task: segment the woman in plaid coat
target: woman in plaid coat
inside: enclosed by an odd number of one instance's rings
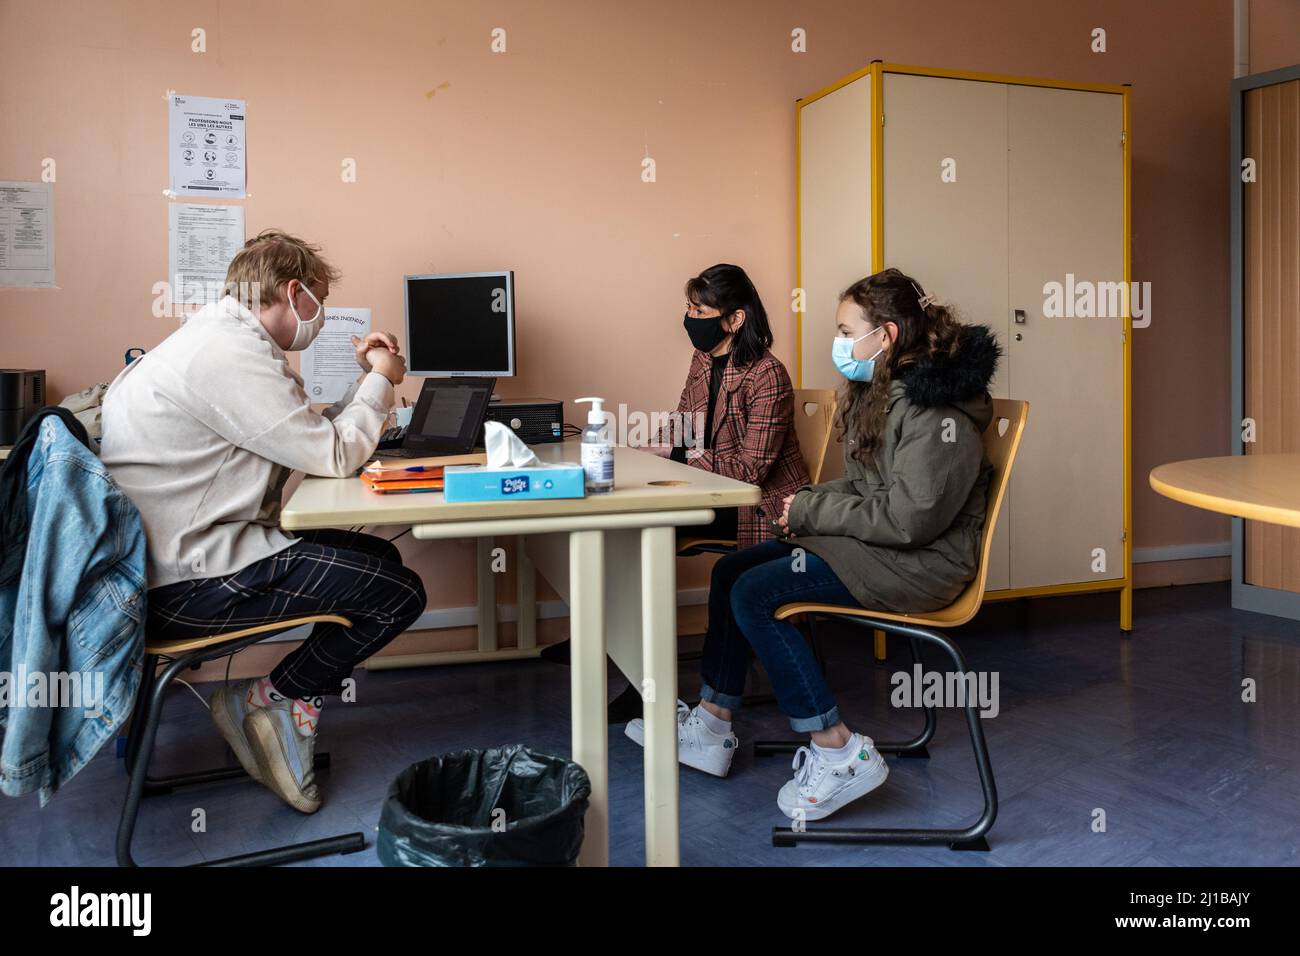
[[[686,282],[688,308],[683,324],[696,350],[670,427],[663,429],[650,450],[701,469],[760,486],[763,495],[759,505],[720,510],[713,524],[679,529],[679,537],[735,540],[741,550],[775,536],[770,520],[782,514],[784,498],[809,482],[794,426],[794,392],[786,368],[770,351],[773,338],[758,292],[741,267],[719,263]]]
[[[774,537],[773,519],[781,517],[784,499],[809,482],[794,426],[794,393],[785,367],[769,350],[773,340],[765,311],[754,285],[739,266],[719,263],[686,282],[687,309],[683,324],[695,348],[687,379],[669,425],[661,430],[647,450],[705,470],[759,486],[763,494],[759,505],[717,510],[712,524],[678,528],[678,539],[711,539],[734,542],[742,550]],[[625,722],[641,714],[641,697],[637,688],[631,685],[609,705],[609,722]],[[568,646],[566,642],[544,649],[543,658],[567,663]]]

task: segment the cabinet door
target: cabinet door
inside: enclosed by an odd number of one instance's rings
[[[884,263],[915,277],[924,289],[955,309],[963,321],[992,327],[1006,353],[1008,326],[1008,248],[1007,85],[996,83],[888,73],[884,76],[883,245]],[[1009,569],[1007,506],[1006,502],[993,539],[987,588],[995,591],[1008,587]],[[1008,397],[1005,361],[989,391],[996,397]]]
[[[1259,175],[1254,182],[1242,186],[1243,239],[1244,243],[1243,274],[1244,415],[1255,421],[1255,441],[1244,444],[1246,454],[1300,453],[1300,376],[1296,375],[1300,352],[1300,79],[1249,90],[1244,97],[1243,123],[1244,155],[1256,160]],[[1244,521],[1243,582],[1250,585],[1300,594],[1300,529],[1253,521]]]
[[[832,340],[837,335],[834,317],[841,291],[871,273],[871,77],[864,76],[799,108],[799,283],[805,294],[805,311],[800,320],[800,388],[835,388],[842,380],[831,359]]]
[[[1029,418],[1010,484],[1011,587],[1028,587],[1114,579],[1123,576],[1123,191],[1122,104],[1120,95],[1013,85],[1008,89],[1010,309],[1024,311],[1024,323],[1011,323],[1007,385],[1011,397],[1030,402]],[[1049,315],[1049,283],[1060,284],[1063,315]],[[1088,282],[1094,293],[1089,311]]]

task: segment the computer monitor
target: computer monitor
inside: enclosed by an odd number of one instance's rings
[[[436,378],[462,377],[510,377],[515,375],[514,298],[513,271],[404,276],[408,375]]]

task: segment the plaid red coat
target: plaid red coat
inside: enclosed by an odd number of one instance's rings
[[[746,548],[774,536],[768,519],[781,515],[783,499],[809,482],[794,426],[794,393],[785,365],[767,350],[757,360],[745,366],[727,365],[713,412],[711,448],[687,447],[687,464],[761,487],[761,504],[738,509],[738,547]],[[708,406],[712,358],[696,349],[676,411],[692,422],[703,422]]]

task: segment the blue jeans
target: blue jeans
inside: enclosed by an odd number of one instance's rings
[[[714,566],[710,584],[708,630],[702,656],[702,699],[731,710],[740,707],[752,651],[758,656],[772,684],[780,707],[788,715],[794,731],[809,732],[827,729],[841,723],[837,707],[808,644],[793,624],[772,617],[779,607],[795,600],[860,606],[825,561],[810,552],[792,553],[798,542],[770,541],[723,556]],[[800,571],[794,568],[797,559],[803,562]]]

